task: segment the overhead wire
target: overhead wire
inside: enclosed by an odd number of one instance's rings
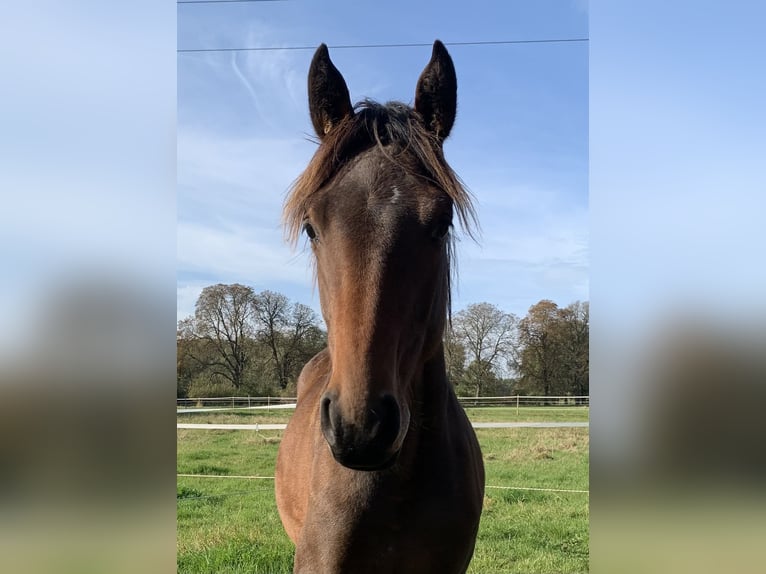
[[[217,4],[240,3],[252,3],[267,2],[286,1],[284,0],[177,0],[177,4]]]
[[[443,42],[446,46],[476,46],[499,45],[528,44],[573,43],[589,42],[589,38],[585,37],[567,38],[526,39],[514,40],[463,41]],[[188,48],[178,49],[177,53],[233,52],[248,51],[308,50],[314,50],[318,47],[314,45],[305,45],[303,46],[277,46],[243,47],[201,48]],[[403,48],[414,47],[432,47],[432,42],[425,43],[394,43],[372,44],[351,44],[331,45],[327,47],[334,50],[343,49]]]

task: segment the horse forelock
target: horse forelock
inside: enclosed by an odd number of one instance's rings
[[[445,160],[440,141],[426,129],[418,113],[409,106],[400,102],[381,104],[368,99],[356,104],[354,115],[345,118],[327,134],[304,171],[291,186],[284,205],[283,220],[287,238],[292,245],[296,244],[301,230],[307,207],[314,195],[340,173],[349,162],[363,152],[376,145],[394,162],[399,164],[416,176],[424,179],[445,192],[452,202],[464,232],[473,237],[478,226],[471,196],[464,184]]]

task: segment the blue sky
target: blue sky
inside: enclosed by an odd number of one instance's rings
[[[588,18],[586,2],[500,2],[443,4],[437,12],[428,4],[401,2],[369,5],[347,2],[312,3],[289,1],[178,6],[178,47],[189,48],[329,45],[332,59],[346,78],[353,102],[368,97],[381,101],[400,100],[411,104],[417,79],[430,56],[430,47],[331,49],[335,45],[432,42],[436,37],[447,43],[458,74],[458,119],[444,150],[448,160],[475,196],[482,231],[478,243],[463,238],[458,250],[460,276],[453,301],[455,311],[475,302],[488,301],[520,316],[543,297],[563,305],[588,298],[588,43],[469,46],[449,46],[449,42],[588,37]],[[292,250],[284,241],[280,224],[281,206],[289,186],[306,165],[316,147],[308,138],[312,131],[307,109],[306,76],[313,50],[178,54],[178,226],[177,311],[179,319],[191,313],[200,290],[208,284],[240,282],[256,288],[276,290],[320,310],[305,249]]]

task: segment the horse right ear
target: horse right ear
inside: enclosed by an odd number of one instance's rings
[[[308,78],[308,90],[310,115],[315,130],[320,139],[324,139],[329,132],[346,117],[353,115],[353,109],[345,80],[330,59],[327,46],[323,42],[315,53],[310,66]]]

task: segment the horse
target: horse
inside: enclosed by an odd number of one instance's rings
[[[294,246],[302,232],[308,237],[329,344],[305,365],[297,382],[297,405],[282,438],[276,465],[276,497],[281,522],[295,546],[294,573],[465,573],[473,555],[484,496],[484,467],[477,437],[446,375],[443,336],[449,315],[454,214],[470,235],[476,223],[471,197],[444,158],[443,143],[451,131],[456,115],[457,82],[453,62],[442,42],[435,41],[430,60],[417,81],[414,108],[396,101],[383,104],[365,100],[352,106],[344,78],[332,62],[324,43],[315,51],[308,74],[309,112],[320,145],[286,197],[283,217],[287,236]]]

